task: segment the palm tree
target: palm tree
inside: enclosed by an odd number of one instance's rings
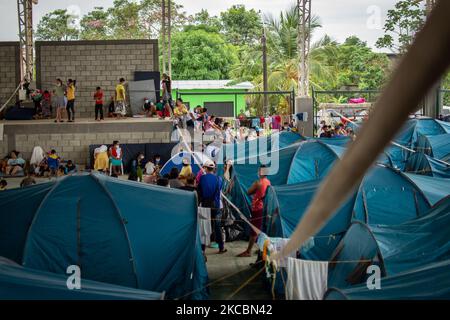
[[[270,91],[297,91],[299,74],[298,66],[299,60],[297,45],[298,27],[298,11],[295,5],[286,11],[281,13],[278,19],[271,15],[265,16],[264,21],[266,28],[266,32],[268,56],[268,86]],[[324,63],[335,47],[336,42],[326,36],[324,38],[312,45],[310,52],[310,70],[311,84],[316,88],[321,88],[320,83],[333,83],[334,75],[333,70]],[[248,80],[253,82],[256,90],[261,90],[263,86],[262,81],[262,65],[261,50],[253,48],[252,50],[248,49],[244,49],[241,53],[240,63],[233,68],[232,74],[237,81]],[[285,96],[272,96],[270,100],[270,104],[279,106],[282,110],[275,110],[281,113],[290,112],[287,108],[289,105]],[[258,114],[261,114],[262,96],[257,97],[251,97],[251,104]],[[311,24],[311,34],[321,26],[318,16],[313,16]]]

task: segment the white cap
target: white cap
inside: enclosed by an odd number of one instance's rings
[[[215,163],[211,160],[206,160],[203,165],[203,167],[205,167],[213,169],[215,168]]]

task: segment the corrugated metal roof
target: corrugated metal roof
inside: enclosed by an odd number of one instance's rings
[[[227,89],[252,90],[255,86],[250,82],[244,82],[231,85],[227,85],[233,81],[231,80],[173,80],[172,83],[172,88],[175,89],[185,90],[200,89],[210,90],[213,89]]]

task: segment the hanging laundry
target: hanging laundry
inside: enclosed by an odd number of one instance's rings
[[[254,118],[251,120],[251,124],[252,128],[259,127],[260,125],[260,119],[258,118]]]
[[[287,269],[286,298],[288,300],[321,300],[327,290],[328,268],[328,262],[299,260],[301,259],[288,258]]]
[[[210,245],[210,240],[212,232],[211,221],[211,209],[209,208],[199,207],[198,209],[199,223],[199,229],[200,233],[201,243],[202,244],[207,246]]]
[[[279,238],[270,238],[271,243],[270,248],[271,252],[272,251],[280,252],[285,246],[289,241],[289,239]],[[287,266],[288,257],[295,258],[297,257],[297,252],[295,251],[290,253],[287,257],[279,261],[278,261],[277,265],[280,267],[286,268]]]

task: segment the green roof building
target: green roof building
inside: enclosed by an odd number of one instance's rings
[[[193,108],[199,105],[208,109],[208,113],[220,117],[234,117],[239,114],[241,109],[247,110],[245,93],[251,91],[254,87],[252,83],[248,82],[233,84],[231,80],[180,80],[178,81],[172,81],[172,87],[174,96],[182,98],[184,103],[192,108]]]

